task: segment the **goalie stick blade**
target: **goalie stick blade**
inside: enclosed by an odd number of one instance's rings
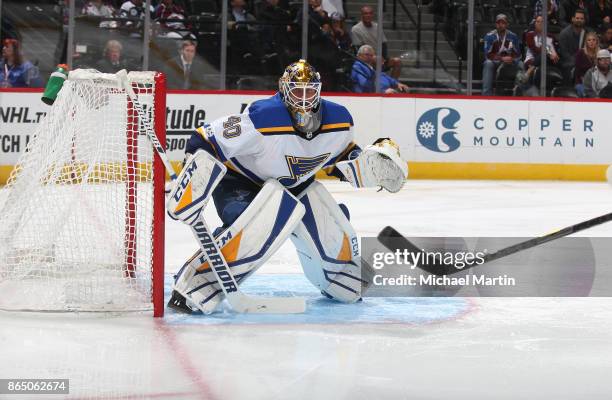
[[[257,313],[280,314],[285,314],[304,313],[306,309],[305,299],[300,297],[267,298],[267,297],[248,296],[240,292],[234,292],[228,294],[226,298],[233,310],[239,313]]]
[[[405,250],[409,253],[421,253],[425,250],[420,248],[409,240],[399,232],[391,226],[387,226],[378,234],[377,238],[385,247],[394,252],[399,251],[403,253]],[[443,263],[426,263],[420,262],[415,266],[424,271],[437,276],[454,274],[463,271],[460,269],[456,268],[452,265],[448,265]]]

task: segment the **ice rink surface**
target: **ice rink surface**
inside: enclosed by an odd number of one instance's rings
[[[70,378],[70,398],[87,399],[368,399],[611,399],[612,393],[612,298],[367,298],[362,304],[344,305],[322,299],[302,275],[292,245],[288,243],[244,285],[247,292],[285,296],[293,294],[308,297],[308,313],[295,316],[248,316],[223,313],[210,316],[186,316],[167,311],[164,320],[140,314],[82,314],[0,312],[0,378]],[[536,236],[612,211],[612,189],[604,183],[456,181],[409,181],[401,192],[395,195],[371,190],[356,191],[338,181],[325,183],[336,199],[349,207],[353,224],[360,235],[374,236],[389,223],[408,236]],[[166,266],[169,277],[197,247],[188,229],[176,222],[167,221]],[[608,223],[582,233],[587,236],[612,236],[612,224]],[[213,227],[217,220],[210,208],[207,213]],[[34,398],[23,395],[11,398]],[[46,395],[35,398],[56,398]]]

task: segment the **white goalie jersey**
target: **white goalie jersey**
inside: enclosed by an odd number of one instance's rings
[[[270,98],[254,102],[244,114],[225,117],[197,129],[198,135],[194,135],[190,141],[187,151],[193,154],[199,147],[211,152],[231,170],[246,177],[255,183],[261,185],[268,179],[278,180],[284,187],[291,188],[304,182],[322,169],[329,171],[350,152],[357,148],[353,141],[353,120],[346,107],[322,99],[322,122],[319,130],[309,137],[295,130],[288,112],[278,94]]]

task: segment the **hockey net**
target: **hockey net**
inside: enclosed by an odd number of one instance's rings
[[[52,107],[31,138],[23,155],[0,194],[0,309],[9,310],[62,311],[132,311],[153,309],[156,316],[163,314],[163,298],[164,168],[144,133],[144,124],[116,76],[91,70],[76,70],[71,72]],[[152,72],[130,72],[128,78],[160,141],[165,144],[165,85],[163,75]]]

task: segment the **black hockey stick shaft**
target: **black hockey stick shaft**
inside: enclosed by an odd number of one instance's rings
[[[602,224],[612,220],[612,212],[553,232],[549,234],[524,241],[501,249],[495,252],[487,254],[483,257],[485,263],[493,261],[521,251],[526,250],[551,241],[585,230]],[[407,250],[410,252],[418,252],[423,251],[392,227],[388,226],[379,233],[378,238],[385,246],[392,250]],[[483,263],[467,265],[462,268],[452,265],[437,263],[439,264],[419,264],[416,266],[428,272],[437,275],[448,275],[460,272],[473,267],[484,264]]]

